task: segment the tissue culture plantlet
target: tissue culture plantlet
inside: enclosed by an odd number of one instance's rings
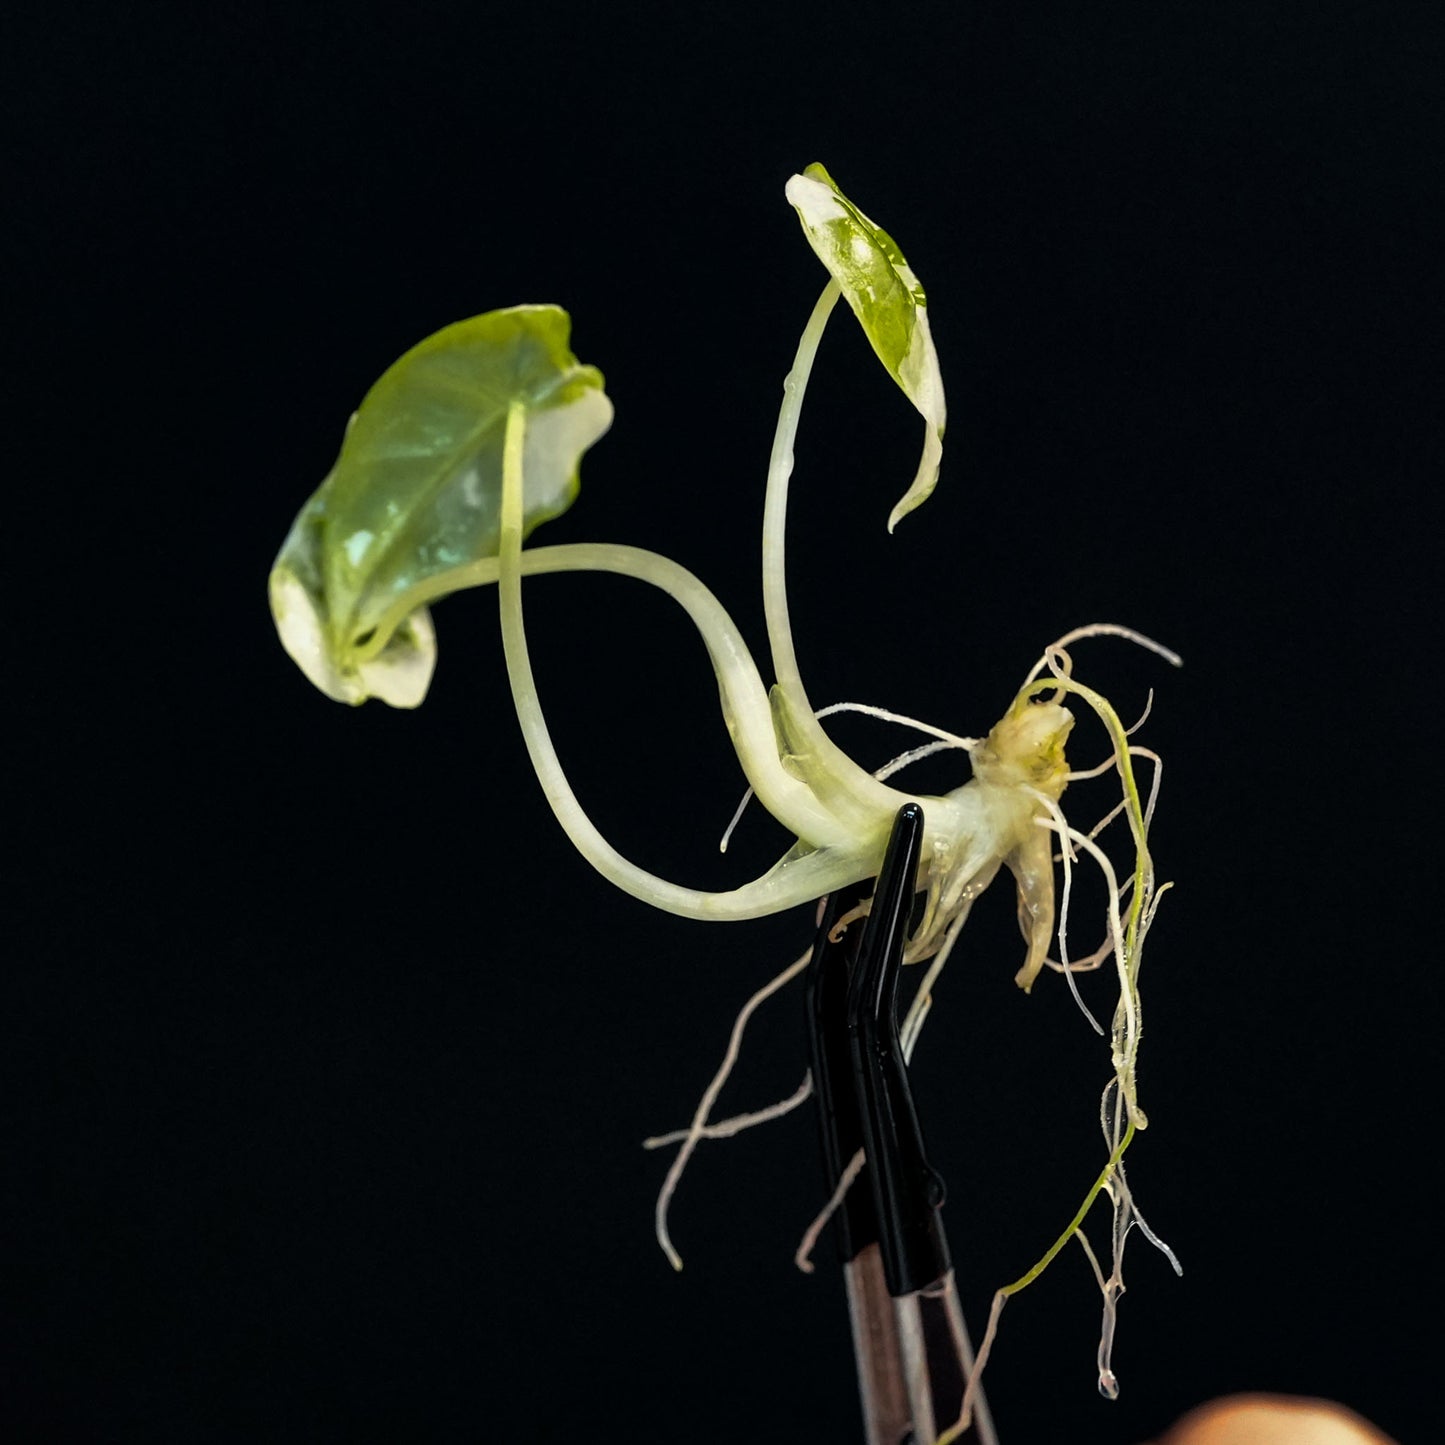
[[[1104,623],[1078,628],[1046,648],[1000,719],[983,739],[967,738],[875,708],[858,708],[932,737],[873,774],[855,763],[827,735],[799,677],[784,587],[784,523],[795,436],[809,375],[825,325],[840,296],[847,300],[879,360],[922,417],[925,437],[917,472],[889,518],[889,529],[926,500],[937,482],[945,424],[944,394],[923,289],[892,239],[846,198],[821,166],[813,165],[786,185],[807,239],[831,276],[806,325],[787,379],[767,474],[763,527],[765,619],[775,684],[769,689],[730,615],[694,575],[662,555],[612,543],[523,548],[524,539],[576,499],[580,455],[608,429],[613,415],[599,372],[571,355],[567,313],[537,304],[489,312],[445,328],[406,353],[374,385],[348,426],[336,465],[296,519],[270,574],[270,601],[283,646],[327,696],[357,705],[372,695],[401,708],[421,703],[435,666],[436,642],[428,604],[463,588],[497,583],[507,674],[528,750],[551,807],[578,849],[608,880],[646,902],[692,919],[740,921],[790,908],[876,874],[895,814],[914,794],[897,791],[886,779],[921,757],[949,748],[967,752],[973,776],[946,795],[920,797],[927,823],[919,878],[925,904],[905,961],[927,966],[901,1030],[910,1052],[931,1004],[933,986],[978,896],[1004,866],[1014,877],[1027,955],[1015,981],[1027,992],[1046,968],[1061,973],[1078,1000],[1074,973],[1111,961],[1120,989],[1109,1034],[1112,1070],[1100,1107],[1107,1159],[1062,1232],[1034,1267],[996,1293],[977,1368],[985,1362],[1004,1301],[1036,1277],[1072,1237],[1084,1246],[1104,1299],[1099,1387],[1115,1393],[1110,1357],[1125,1238],[1137,1226],[1152,1240],[1125,1180],[1123,1156],[1146,1119],[1137,1097],[1142,947],[1165,886],[1157,886],[1147,838],[1160,776],[1158,756],[1134,745],[1112,704],[1074,677],[1070,647],[1095,635],[1126,637],[1177,663],[1174,654],[1130,629]],[[632,576],[670,594],[697,627],[718,679],[725,723],[752,793],[798,840],[766,874],[729,892],[703,892],[657,877],[620,856],[591,822],[569,785],[551,741],[533,679],[523,621],[522,577],[580,569]],[[651,1143],[682,1143],[658,1206],[658,1241],[680,1268],[666,1225],[667,1204],[682,1168],[701,1137],[725,1135],[801,1101],[808,1089],[762,1114],[714,1124],[708,1117],[752,1009],[804,967],[805,955],[754,996],[741,1012],[727,1056],[688,1129]],[[1099,864],[1109,893],[1103,944],[1086,959],[1070,959],[1066,930],[1073,867],[1082,851]],[[1119,782],[1119,800],[1088,833],[1068,823],[1059,801],[1070,781],[1109,774]],[[1071,773],[1064,748],[1075,722],[1067,701],[1081,703],[1102,722],[1111,750],[1099,767]],[[1112,1265],[1107,1275],[1083,1233],[1083,1220],[1101,1193],[1112,1203]],[[1133,855],[1122,879],[1096,838],[1122,813]],[[1152,765],[1147,797],[1135,770],[1141,758]],[[1061,906],[1055,910],[1055,864],[1061,865]]]

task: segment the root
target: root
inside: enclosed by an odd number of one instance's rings
[[[742,1007],[734,1023],[723,1060],[700,1100],[691,1123],[660,1189],[655,1208],[655,1232],[659,1245],[675,1270],[681,1270],[683,1262],[672,1242],[668,1228],[668,1209],[683,1173],[705,1130],[710,1112],[739,1055],[742,1036],[752,1014],[761,1003],[800,974],[811,960],[811,948],[753,994]]]
[[[895,757],[873,773],[876,780],[883,781],[916,762],[942,751],[959,749],[972,752],[980,740],[960,736],[917,719],[868,704],[841,702],[826,706],[814,715],[819,720],[841,712],[856,712],[881,720],[909,727],[934,737],[936,741],[908,751]],[[732,835],[755,794],[753,788],[747,787],[719,842],[719,852],[726,853]]]
[[[750,785],[745,791],[732,816],[719,842],[719,852],[726,854],[731,836],[737,827],[749,803],[755,795]]]
[[[936,741],[907,751],[896,756],[877,770],[874,775],[880,781],[884,781],[898,772],[913,764],[937,753],[958,748],[960,744],[944,741]]]
[[[722,1139],[731,1138],[748,1129],[784,1116],[813,1096],[813,1080],[809,1070],[793,1094],[761,1109],[709,1124],[698,1133],[700,1139]],[[683,1128],[661,1135],[648,1137],[641,1142],[644,1149],[653,1150],[685,1141],[692,1133],[691,1128]]]
[[[1113,768],[1117,760],[1117,750],[1113,750],[1104,761],[1090,769],[1070,771],[1066,776],[1069,782],[1091,779],[1101,775]],[[1124,737],[1130,737],[1141,728],[1151,713],[1154,697],[1154,689],[1149,688],[1144,710],[1134,724],[1124,730]],[[1133,749],[1135,755],[1156,756],[1141,749]]]
[[[958,1419],[943,1438],[957,1439],[971,1425],[975,1401],[981,1393],[981,1378],[988,1361],[997,1333],[1002,1310],[1009,1296],[1010,1290],[1002,1289],[995,1292],[985,1330],[973,1366],[969,1373]]]
[[[1068,655],[1065,649],[1075,642],[1095,637],[1110,636],[1124,639],[1157,654],[1174,666],[1182,666],[1183,661],[1179,654],[1134,629],[1112,623],[1095,623],[1076,628],[1050,644],[1025,680],[1025,689],[1034,682],[1047,666],[1051,655],[1062,657],[1067,665]],[[1065,677],[1072,669],[1065,665]]]
[[[973,899],[968,899],[950,924],[939,947],[930,964],[899,1027],[899,1035],[905,1063],[911,1063],[914,1048],[932,1004],[932,990],[948,960],[971,911]]]
[[[970,751],[979,745],[980,739],[964,737],[914,718],[872,705],[852,702],[842,702],[829,705],[816,713],[819,719],[842,712],[854,712],[881,720],[909,727],[943,741],[952,747]]]
[[[846,1165],[830,1198],[805,1231],[794,1256],[794,1263],[800,1271],[809,1274],[814,1272],[811,1255],[823,1230],[846,1196],[848,1191],[861,1173],[865,1163],[864,1151],[860,1147]]]
[[[839,943],[851,925],[867,917],[871,911],[872,897],[861,902],[844,914],[834,923],[829,932],[829,942],[835,944]]]
[[[1059,960],[1048,962],[1065,976],[1078,999],[1073,973],[1097,966],[1112,953],[1120,990],[1111,1033],[1112,1076],[1101,1098],[1101,1126],[1108,1151],[1107,1161],[1064,1231],[1028,1272],[996,1293],[975,1370],[970,1374],[959,1422],[944,1438],[953,1440],[969,1421],[981,1372],[991,1350],[1004,1302],[1036,1279],[1073,1236],[1079,1238],[1104,1301],[1098,1356],[1100,1392],[1113,1399],[1119,1388],[1111,1363],[1119,1297],[1124,1293],[1123,1256],[1129,1232],[1136,1226],[1179,1269],[1177,1258],[1142,1220],[1127,1182],[1122,1160],[1136,1131],[1148,1126],[1136,1093],[1136,1069],[1141,1026],[1138,980],[1144,942],[1168,883],[1157,888],[1147,841],[1163,772],[1159,756],[1145,748],[1130,748],[1128,737],[1139,725],[1125,730],[1112,706],[1096,692],[1072,680],[1072,663],[1065,646],[1081,637],[1112,633],[1142,644],[1177,664],[1175,655],[1133,631],[1104,625],[1072,632],[1046,650],[1025,687],[1030,695],[1049,692],[1051,674],[1055,702],[1072,693],[1086,701],[1104,723],[1113,744],[1110,757],[1099,767],[1069,774],[1072,781],[1116,770],[1124,796],[1086,835],[1070,826],[1056,802],[1040,792],[1037,796],[1046,813],[1034,821],[1058,835],[1064,877],[1059,922]],[[1104,945],[1085,960],[1071,960],[1066,941],[1073,866],[1082,848],[1102,869],[1108,896]],[[1135,850],[1134,867],[1121,885],[1112,862],[1095,840],[1122,811],[1127,819]],[[1083,1221],[1101,1193],[1108,1195],[1112,1208],[1111,1265],[1107,1276],[1083,1231]],[[1153,764],[1147,797],[1141,796],[1133,759],[1144,758]]]
[[[1045,966],[1056,972],[1072,974],[1096,971],[1102,962],[1113,955],[1115,945],[1111,934],[1106,930],[1106,935],[1102,944],[1092,953],[1081,959],[1072,959],[1065,963],[1051,958],[1045,959]]]
[[[1059,858],[1062,863],[1063,879],[1057,925],[1060,960],[1059,967],[1065,977],[1075,1003],[1096,1034],[1103,1038],[1105,1030],[1082,999],[1068,956],[1067,945],[1067,929],[1072,889],[1072,868],[1077,856],[1071,844],[1071,836],[1075,832],[1069,826],[1057,802],[1042,792],[1029,788],[1025,790],[1043,804],[1050,814],[1049,820],[1037,819],[1038,823],[1056,832],[1064,841]]]

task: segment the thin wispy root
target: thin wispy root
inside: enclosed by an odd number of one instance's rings
[[[704,1137],[711,1111],[737,1060],[745,1027],[758,1006],[803,971],[811,960],[811,948],[753,994],[746,1002],[736,1018],[722,1062],[699,1102],[690,1125],[664,1180],[655,1206],[655,1229],[658,1243],[675,1270],[682,1270],[683,1262],[672,1242],[668,1226],[668,1212],[673,1194],[699,1141]],[[764,1110],[765,1117],[775,1117],[774,1113]]]
[[[757,1125],[770,1122],[789,1113],[813,1096],[812,1071],[808,1071],[794,1093],[783,1099],[760,1109],[708,1124],[698,1132],[698,1137],[704,1139],[722,1139],[731,1138]],[[692,1135],[692,1128],[682,1128],[657,1136],[650,1136],[642,1141],[642,1148],[652,1150],[683,1142]]]
[[[863,1149],[859,1148],[850,1159],[841,1174],[833,1192],[826,1203],[806,1229],[794,1255],[795,1266],[803,1273],[811,1274],[815,1271],[811,1256],[824,1229],[847,1195],[853,1184],[861,1173],[866,1161]]]
[[[869,704],[846,701],[827,705],[814,714],[818,720],[844,712],[856,713],[904,726],[934,737],[936,741],[906,751],[896,756],[873,773],[878,781],[883,781],[916,762],[943,751],[952,750],[970,751],[978,745],[979,739],[962,737],[920,720]],[[719,852],[726,853],[732,836],[755,794],[751,786],[744,792],[719,842]],[[1111,766],[1110,759],[1100,769]],[[1134,727],[1142,725],[1143,717]]]

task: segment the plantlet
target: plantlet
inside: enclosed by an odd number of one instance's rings
[[[998,1292],[978,1362],[986,1359],[1003,1301],[1037,1277],[1071,1237],[1081,1240],[1105,1300],[1099,1386],[1114,1393],[1110,1355],[1125,1238],[1136,1225],[1152,1240],[1125,1181],[1123,1154],[1146,1121],[1137,1094],[1142,949],[1160,898],[1147,838],[1160,776],[1157,756],[1135,746],[1111,703],[1073,677],[1071,646],[1103,634],[1130,639],[1177,663],[1170,651],[1126,628],[1100,624],[1077,629],[1046,648],[1001,718],[982,739],[966,738],[876,709],[861,709],[933,737],[874,774],[854,763],[826,734],[798,674],[784,587],[784,525],[796,430],[811,368],[825,325],[840,296],[847,300],[882,365],[917,409],[925,425],[921,462],[888,527],[926,501],[937,480],[947,413],[923,290],[896,246],[815,164],[788,182],[787,195],[830,278],[805,327],[784,394],[768,470],[763,522],[765,615],[774,681],[769,689],[732,619],[697,577],[659,554],[613,544],[578,544],[522,549],[525,538],[576,499],[580,455],[607,430],[613,414],[599,374],[569,352],[569,317],[556,306],[519,306],[460,321],[420,343],[382,375],[349,424],[336,465],[297,518],[270,574],[271,606],[284,647],[323,693],[357,705],[371,695],[408,708],[424,698],[436,659],[429,604],[461,588],[497,583],[510,688],[533,764],[557,818],[585,857],[622,890],[691,919],[740,920],[788,909],[875,874],[898,807],[912,798],[886,780],[924,755],[951,748],[968,752],[973,776],[946,795],[920,797],[927,823],[919,883],[927,896],[906,959],[927,966],[902,1030],[910,1050],[927,1013],[935,982],[977,898],[1003,867],[1014,877],[1027,953],[1015,981],[1027,992],[1047,967],[1062,974],[1078,999],[1074,973],[1112,960],[1120,990],[1110,1032],[1112,1073],[1101,1103],[1107,1159],[1060,1236],[1034,1267]],[[798,840],[763,876],[728,892],[703,892],[654,876],[625,859],[597,831],[571,789],[552,745],[532,676],[522,612],[522,577],[571,569],[615,572],[655,585],[679,602],[699,631],[719,681],[725,723],[752,793]],[[708,1117],[753,1008],[802,969],[802,959],[753,997],[740,1014],[728,1055],[688,1129],[657,1142],[682,1142],[658,1206],[658,1240],[679,1267],[666,1227],[666,1206],[686,1159],[703,1136],[727,1134],[802,1100],[807,1091],[760,1115],[714,1125]],[[1104,943],[1085,959],[1070,959],[1066,932],[1073,868],[1081,850],[1100,864],[1109,891]],[[1119,780],[1120,800],[1089,833],[1067,822],[1059,802],[1070,781],[1109,773]],[[1071,773],[1064,750],[1075,722],[1068,701],[1081,703],[1103,723],[1111,753],[1096,769]],[[1107,1277],[1082,1232],[1083,1220],[1101,1193],[1113,1204],[1112,1265]],[[1129,830],[1131,862],[1122,879],[1096,838],[1121,813]],[[1135,769],[1141,758],[1153,766],[1146,798]],[[1055,909],[1055,863],[1061,864],[1061,908]]]

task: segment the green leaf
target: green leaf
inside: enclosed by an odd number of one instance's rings
[[[579,364],[569,348],[570,317],[556,306],[519,306],[474,317],[443,329],[410,350],[381,376],[349,423],[335,467],[298,516],[276,559],[270,578],[270,600],[282,644],[312,682],[331,698],[356,704],[374,695],[396,706],[416,706],[426,693],[435,662],[435,637],[426,604],[466,585],[465,568],[498,550],[503,438],[510,404],[525,405],[524,533],[567,510],[577,494],[579,456],[609,427],[613,413],[597,369]]]
[[[816,162],[788,181],[785,195],[797,211],[810,245],[838,284],[883,365],[926,421],[923,455],[914,481],[890,514],[889,529],[928,498],[936,484],[947,417],[939,364],[930,331],[924,290],[893,239],[843,195],[825,168]]]

